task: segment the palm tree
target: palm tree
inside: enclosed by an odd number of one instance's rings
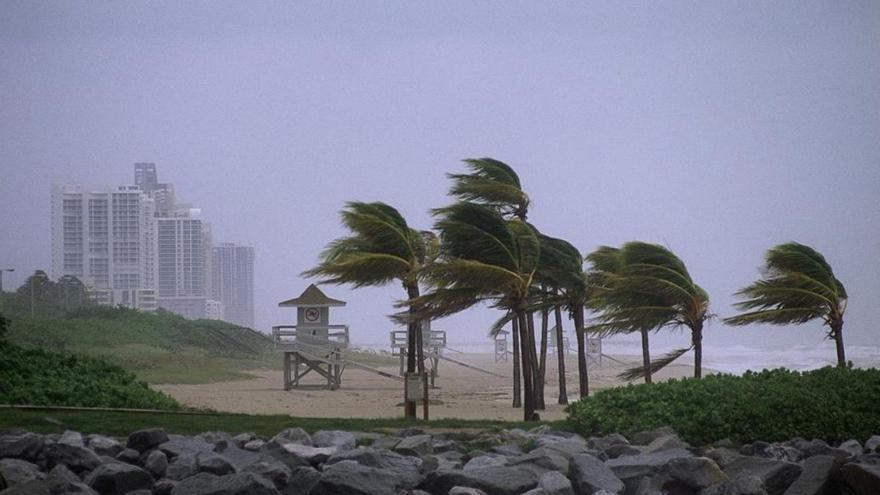
[[[342,222],[352,234],[332,241],[321,254],[319,264],[302,275],[309,277],[321,277],[323,283],[350,284],[356,288],[368,286],[382,286],[395,281],[400,282],[411,300],[420,296],[419,282],[422,271],[438,250],[436,239],[429,234],[411,229],[398,211],[385,203],[348,202],[341,212]],[[420,320],[410,319],[407,323],[408,346],[407,351],[407,372],[424,371],[421,341]],[[415,417],[416,407],[415,402],[406,402],[405,413],[406,417]],[[415,308],[410,306],[409,312],[414,314]]]
[[[737,296],[744,299],[734,306],[743,313],[723,320],[728,324],[740,326],[755,323],[784,324],[803,323],[820,318],[829,328],[827,338],[835,340],[838,365],[845,366],[846,360],[842,332],[847,296],[844,286],[834,275],[832,269],[821,254],[810,247],[794,242],[776,245],[766,252],[763,278],[737,292]]]
[[[494,326],[498,328],[515,320],[522,348],[523,398],[524,421],[535,420],[536,399],[535,394],[536,356],[533,333],[529,331],[528,313],[530,308],[530,299],[540,256],[540,243],[537,232],[533,227],[518,218],[507,220],[493,207],[473,202],[461,202],[433,211],[438,220],[435,225],[441,241],[441,253],[436,262],[424,270],[425,279],[430,285],[430,291],[418,298],[407,302],[417,308],[415,318],[435,318],[450,315],[484,302],[495,308],[505,311],[505,315]]]
[[[604,335],[622,332],[640,331],[643,337],[644,365],[624,371],[620,376],[628,380],[644,374],[647,382],[652,374],[692,349],[696,352],[694,376],[699,379],[702,374],[702,332],[704,323],[710,316],[708,312],[709,299],[707,293],[692,280],[683,262],[673,253],[662,246],[640,242],[628,242],[616,251],[612,248],[602,247],[588,257],[594,265],[591,276],[599,284],[592,302],[599,311],[596,323],[591,326],[592,330]],[[647,332],[667,328],[676,328],[687,327],[691,333],[691,346],[676,350],[652,362],[647,354]]]

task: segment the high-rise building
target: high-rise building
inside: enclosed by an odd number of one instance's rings
[[[208,266],[206,262],[206,252],[210,248],[206,246],[205,229],[198,209],[179,211],[169,217],[156,217],[156,274],[158,306],[189,318],[204,318],[206,314],[206,302],[209,297]]]
[[[254,248],[233,243],[223,243],[213,248],[212,286],[213,294],[213,299],[222,302],[223,312],[223,320],[243,326],[252,328],[254,324]]]
[[[123,186],[116,188],[92,188],[74,185],[55,185],[52,191],[52,276],[57,279],[66,275],[75,276],[82,280],[98,303],[119,304],[148,311],[156,309],[155,293],[151,284],[153,257],[151,247],[154,210],[153,201],[136,186]]]

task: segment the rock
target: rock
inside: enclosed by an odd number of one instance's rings
[[[38,480],[32,480],[26,483],[9,488],[0,492],[3,495],[50,495],[49,487],[44,481]]]
[[[476,488],[456,486],[449,490],[448,495],[488,495],[484,491]]]
[[[86,437],[86,445],[100,456],[105,456],[116,457],[119,453],[123,451],[125,447],[121,443],[114,439],[103,435],[90,435]]]
[[[279,492],[269,480],[250,472],[243,472],[221,476],[217,476],[207,473],[200,473],[177,484],[171,491],[171,495],[279,495]]]
[[[690,447],[690,445],[683,441],[676,435],[664,435],[656,438],[647,445],[644,449],[644,453],[650,453],[674,449],[682,449]]]
[[[197,474],[198,472],[198,462],[196,456],[198,454],[182,454],[173,459],[167,468],[165,476],[169,479],[176,481],[181,481]]]
[[[261,460],[261,456],[257,453],[239,448],[231,441],[221,440],[216,443],[214,447],[214,452],[220,454],[231,464],[239,470],[248,465]]]
[[[174,488],[179,482],[173,480],[167,479],[161,479],[156,482],[153,486],[153,495],[170,495]]]
[[[292,470],[298,467],[307,466],[311,466],[308,462],[300,457],[296,454],[291,452],[285,448],[285,444],[280,444],[272,439],[264,445],[260,451],[261,454],[265,457],[271,458],[281,462]]]
[[[585,443],[577,441],[570,441],[566,440],[549,444],[534,449],[529,453],[536,453],[545,454],[549,452],[555,452],[567,458],[581,454],[590,454],[604,460],[605,455],[600,451],[588,448]]]
[[[266,442],[260,439],[256,439],[248,442],[244,444],[243,449],[250,451],[256,452],[262,449]]]
[[[153,428],[136,431],[130,434],[128,440],[126,447],[136,450],[141,453],[158,446],[163,443],[167,442],[170,439],[164,430],[157,428]]]
[[[290,443],[281,445],[281,448],[287,452],[296,456],[311,465],[316,466],[325,462],[331,455],[335,454],[337,449],[334,447],[315,447],[304,445]]]
[[[247,443],[258,438],[255,433],[249,432],[245,432],[247,433],[242,433],[232,437],[232,439],[237,447],[241,448],[245,448],[244,447]]]
[[[628,444],[617,444],[609,447],[603,450],[608,459],[612,459],[624,456],[631,455],[637,455],[644,452],[640,449]]]
[[[841,470],[844,479],[849,487],[854,491],[856,495],[875,495],[880,493],[880,465],[875,465],[856,463],[851,463],[843,466]]]
[[[394,447],[393,451],[405,455],[417,457],[433,453],[432,435],[412,435],[404,438]]]
[[[509,459],[507,465],[513,467],[530,471],[532,472],[539,478],[549,471],[556,471],[564,473],[569,473],[569,460],[558,454],[553,452],[543,453],[532,453],[523,455]]]
[[[261,461],[252,464],[244,468],[242,472],[251,472],[259,475],[271,481],[280,490],[290,483],[291,473],[290,469],[282,463],[277,461]]]
[[[830,455],[837,458],[842,461],[847,459],[851,454],[844,450],[837,448],[830,447],[825,441],[818,439],[814,439],[809,441],[802,439],[795,439],[787,444],[801,452],[802,458],[808,458],[817,455]]]
[[[334,454],[325,462],[325,469],[329,465],[348,460],[352,460],[363,466],[389,471],[403,481],[404,488],[414,488],[420,484],[424,478],[420,472],[422,461],[418,458],[402,455],[389,451],[363,447],[353,450]]]
[[[46,476],[37,465],[20,459],[8,458],[10,459],[0,459],[0,480],[5,480],[6,487],[12,487],[26,483],[35,480],[44,480]]]
[[[634,434],[630,442],[635,445],[647,445],[656,439],[663,436],[678,436],[674,429],[670,427],[662,427],[652,430],[642,431]]]
[[[506,465],[508,461],[507,457],[497,454],[487,453],[470,459],[463,467],[464,470],[468,470],[479,469],[492,466],[502,466]]]
[[[592,437],[587,440],[587,446],[590,448],[604,451],[614,446],[621,445],[629,445],[629,441],[622,435],[618,434],[613,434],[603,437]]]
[[[371,445],[371,447],[376,449],[391,450],[400,442],[400,438],[388,436],[375,439]]]
[[[343,461],[325,467],[320,479],[310,493],[314,495],[395,495],[404,487],[396,476],[390,472],[362,465],[352,461]]]
[[[57,441],[57,443],[63,443],[76,446],[82,447],[86,447],[83,437],[79,432],[68,430],[66,430]]]
[[[538,489],[543,490],[544,495],[573,495],[575,494],[573,486],[570,480],[562,473],[555,471],[549,471],[540,477],[538,484]]]
[[[734,494],[737,495],[767,495],[762,478],[758,476],[750,475],[742,475],[733,481],[731,486]]]
[[[872,452],[876,452],[880,451],[880,435],[873,435],[866,441],[864,447],[865,447],[865,451],[870,453]]]
[[[717,465],[723,469],[733,461],[741,457],[741,455],[734,451],[728,448],[713,448],[705,452],[705,456],[713,460]]]
[[[424,434],[424,430],[420,428],[416,427],[410,427],[399,430],[395,436],[402,438],[418,435]]]
[[[168,468],[168,460],[166,454],[159,450],[152,450],[147,456],[144,462],[144,468],[156,479],[163,478]]]
[[[356,446],[356,438],[354,434],[344,431],[317,431],[311,438],[315,447],[332,447],[339,451],[353,450]]]
[[[672,449],[653,453],[621,457],[606,461],[605,465],[610,468],[618,478],[625,482],[631,479],[637,479],[652,474],[655,470],[663,467],[667,465],[675,459],[694,457],[689,451],[682,449]]]
[[[194,440],[201,441],[214,445],[215,445],[221,442],[230,443],[234,443],[233,437],[226,432],[218,431],[207,431],[199,434],[193,437]]]
[[[864,449],[858,440],[852,439],[842,443],[838,448],[847,452],[852,456],[858,456],[864,453]]]
[[[803,453],[797,449],[791,446],[782,446],[761,441],[757,441],[749,445],[743,447],[740,451],[741,454],[751,456],[793,462],[797,462],[803,457]]]
[[[290,482],[285,490],[283,491],[284,495],[309,495],[313,489],[321,479],[321,473],[310,467],[299,467],[291,471],[291,475]]]
[[[434,456],[429,454],[421,458],[422,462],[420,469],[420,473],[424,475],[430,472],[438,470],[440,462],[438,458]]]
[[[613,493],[617,493],[624,490],[624,484],[605,463],[593,456],[586,454],[582,454],[573,456],[570,461],[569,477],[576,493],[588,495],[600,490],[607,490]]]
[[[744,475],[755,475],[762,479],[764,487],[769,495],[781,495],[799,476],[802,470],[800,465],[784,461],[745,456],[737,459],[723,469],[729,478],[734,479]]]
[[[85,480],[86,484],[103,495],[123,495],[134,490],[149,489],[153,482],[152,477],[144,470],[130,464],[118,463],[108,463],[100,466],[90,473]]]
[[[288,428],[274,436],[271,440],[281,444],[286,444],[291,443],[312,446],[314,445],[310,436],[305,431],[300,428]]]
[[[198,471],[221,476],[235,472],[235,468],[227,459],[220,455],[212,452],[207,454],[203,452],[196,455],[198,466]]]
[[[90,493],[94,491],[91,488],[81,482],[83,481],[75,474],[63,465],[59,464],[49,471],[45,479],[51,493],[55,494],[64,493]],[[73,485],[79,485],[85,488],[88,492],[78,491],[73,488]]]
[[[833,482],[832,477],[839,468],[838,460],[834,457],[825,455],[818,455],[809,458],[804,461],[802,465],[802,472],[795,482],[785,491],[785,495],[821,495],[827,493]]]
[[[36,460],[44,447],[44,440],[42,436],[31,433],[24,433],[17,435],[6,435],[0,436],[0,458],[15,458],[30,461]]]
[[[491,453],[499,454],[508,457],[515,457],[521,455],[525,453],[519,446],[518,444],[504,444],[502,445],[495,446],[490,449]]]
[[[537,479],[533,473],[526,471],[504,466],[492,466],[483,468],[464,471],[437,471],[429,474],[422,487],[433,493],[446,493],[452,488],[458,486],[476,488],[484,491],[489,495],[513,495],[522,493],[536,487]]]
[[[55,443],[46,446],[44,450],[46,456],[47,466],[51,468],[58,464],[63,464],[71,470],[76,473],[93,470],[102,464],[101,460],[94,452],[87,448],[79,446],[62,443]]]
[[[214,449],[214,445],[203,440],[198,440],[183,436],[172,434],[167,441],[157,447],[165,454],[171,462],[177,457],[184,454],[196,454],[202,452],[212,452]]]
[[[432,441],[432,447],[433,453],[442,453],[452,451],[457,451],[461,450],[461,446],[456,441],[445,439],[440,439],[434,438]]]
[[[118,453],[114,458],[119,461],[130,464],[135,464],[140,460],[140,454],[136,450],[124,448],[123,450]]]
[[[715,462],[708,458],[704,457],[686,457],[672,460],[668,465],[668,474],[671,479],[691,489],[698,490],[706,488],[710,486],[727,480],[728,478]]]

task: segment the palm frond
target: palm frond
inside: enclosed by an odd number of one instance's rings
[[[352,252],[336,258],[329,262],[322,263],[315,267],[302,273],[303,277],[319,277],[323,279],[320,283],[341,284],[351,284],[355,287],[374,286],[383,285],[398,278],[410,268],[410,264],[405,260],[395,255],[376,253],[358,253]]]
[[[472,173],[468,174],[448,174],[452,182],[450,194],[463,201],[480,203],[493,208],[504,214],[513,214],[524,217],[529,205],[529,198],[522,190],[519,177],[510,166],[500,161],[491,158],[465,159],[464,161]]]
[[[654,374],[680,357],[684,354],[693,349],[693,347],[687,347],[674,350],[656,359],[651,361],[651,374]],[[643,364],[642,365],[626,369],[626,370],[617,375],[620,380],[631,381],[643,377],[645,374],[645,368]]]

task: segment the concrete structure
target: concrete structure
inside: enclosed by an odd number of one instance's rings
[[[52,190],[51,210],[52,240],[52,278],[57,279],[67,275],[80,278],[97,301],[108,304],[119,304],[151,312],[156,306],[153,290],[153,254],[152,247],[154,203],[138,186],[122,186],[115,188],[72,185],[55,185]]]
[[[212,299],[207,299],[205,306],[205,318],[209,319],[218,320],[222,320],[223,316],[224,306],[222,302]]]
[[[158,306],[191,319],[205,318],[210,287],[207,275],[207,255],[211,248],[205,238],[206,229],[200,217],[200,210],[194,209],[187,211],[179,211],[173,217],[155,217],[156,245],[156,285]]]
[[[223,303],[223,320],[253,329],[254,323],[254,248],[233,243],[223,243],[213,248],[212,265],[212,298]]]

